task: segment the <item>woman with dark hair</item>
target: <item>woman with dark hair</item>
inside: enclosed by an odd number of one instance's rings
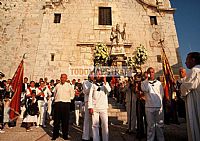
[[[186,63],[185,63],[188,69],[191,69],[189,73],[186,76],[180,87],[182,96],[185,96],[186,102],[185,100],[186,110],[187,127],[188,135],[188,140],[191,141],[198,141],[200,138],[200,117],[199,119],[200,113],[200,52],[192,52],[188,54],[186,59]]]

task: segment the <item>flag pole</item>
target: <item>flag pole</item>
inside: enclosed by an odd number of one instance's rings
[[[22,89],[23,77],[24,69],[23,62],[25,58],[26,53],[24,53],[21,61],[12,79],[12,83],[11,83],[13,94],[12,99],[11,97],[10,108],[10,120],[12,121],[16,121],[16,120],[20,114],[20,105],[21,95]]]

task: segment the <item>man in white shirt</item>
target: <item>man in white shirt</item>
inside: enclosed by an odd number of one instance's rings
[[[109,85],[107,81],[106,83],[106,77],[101,75],[101,71],[99,70],[97,70],[96,77],[96,82],[92,86],[89,93],[88,103],[89,113],[92,114],[92,125],[93,141],[98,141],[100,140],[99,133],[99,117],[101,118],[102,130],[102,135],[103,141],[108,141],[108,116],[107,112],[108,106],[108,94],[111,90],[110,86]]]
[[[92,71],[89,76],[88,79],[89,80],[84,81],[83,85],[84,101],[85,110],[84,119],[83,132],[82,139],[83,141],[86,140],[84,141],[88,140],[89,141],[90,139],[91,136],[92,138],[91,124],[92,120],[91,122],[91,117],[89,113],[88,106],[88,100],[90,89],[92,86],[94,79],[94,71]]]
[[[200,139],[200,52],[192,52],[188,54],[186,60],[186,65],[189,70],[190,68],[190,72],[186,75],[186,79],[182,81],[181,88],[181,95],[185,97],[186,113],[187,124],[188,140],[191,141],[199,141]]]
[[[155,140],[155,136],[157,137],[157,141],[164,141],[164,136],[163,131],[164,121],[163,106],[162,102],[164,95],[163,87],[162,86],[161,82],[155,79],[155,72],[153,68],[151,66],[149,69],[148,67],[147,73],[150,75],[149,80],[146,80],[141,83],[141,89],[144,93],[145,97],[145,109],[147,124],[147,141],[153,141]]]
[[[53,135],[52,140],[57,140],[55,139],[59,137],[60,122],[61,122],[62,128],[63,139],[66,140],[68,139],[69,122],[70,112],[70,103],[71,101],[74,97],[74,92],[70,84],[70,83],[65,82],[67,81],[67,75],[65,74],[61,74],[61,83],[58,83],[55,87],[54,91],[55,97],[54,115],[54,120]]]

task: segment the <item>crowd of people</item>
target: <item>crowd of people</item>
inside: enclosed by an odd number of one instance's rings
[[[108,97],[116,99],[116,102],[125,106],[127,113],[127,122],[128,126],[127,133],[136,133],[138,138],[146,137],[148,141],[153,141],[156,139],[159,141],[164,141],[164,137],[163,130],[165,121],[179,124],[178,117],[182,117],[187,119],[187,123],[188,137],[189,141],[196,141],[200,139],[200,122],[199,118],[200,114],[200,65],[200,53],[194,52],[187,55],[186,65],[191,71],[186,76],[186,71],[183,67],[179,69],[180,77],[174,84],[175,96],[172,96],[171,102],[172,108],[170,113],[171,120],[164,120],[164,115],[165,109],[163,84],[155,77],[155,72],[154,68],[150,67],[143,74],[138,73],[133,77],[129,77],[123,81],[118,78],[114,78],[109,81],[107,77],[101,73],[100,69],[90,72],[87,79],[85,79],[82,83],[80,79],[76,80],[69,80],[67,74],[61,74],[60,80],[50,80],[49,83],[47,78],[40,78],[39,82],[30,81],[30,84],[27,77],[24,78],[24,82],[22,86],[21,103],[21,115],[23,127],[25,127],[27,132],[31,131],[33,126],[45,128],[47,124],[53,124],[53,133],[52,140],[56,140],[59,136],[60,125],[62,129],[63,140],[67,140],[69,133],[69,126],[70,112],[74,111],[75,114],[74,125],[80,127],[80,115],[84,118],[82,140],[84,141],[88,140],[99,141],[101,137],[103,141],[109,141],[108,114]],[[6,127],[12,128],[15,124],[15,122],[9,120],[9,113],[10,109],[9,105],[13,95],[11,84],[11,79],[1,81],[0,94],[0,132],[3,133]]]

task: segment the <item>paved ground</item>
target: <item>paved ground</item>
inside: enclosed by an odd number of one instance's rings
[[[48,141],[51,139],[52,133],[52,126],[48,125],[47,128],[43,128],[39,127],[40,128],[33,127],[33,130],[29,132],[26,132],[25,128],[20,127],[20,125],[18,122],[17,127],[11,128],[13,129],[7,128],[5,129],[5,133],[1,133],[0,136],[0,141]],[[166,124],[164,130],[165,136],[165,141],[187,141],[187,135],[186,124],[184,119],[180,119],[181,123],[180,125],[173,124],[167,125]],[[135,134],[129,135],[125,133],[127,128],[127,125],[117,124],[110,124],[109,127],[109,141],[133,141],[138,140]],[[73,120],[71,120],[70,125],[70,131],[69,136],[70,134],[70,139],[68,140],[75,141],[81,141],[82,129],[82,124],[81,122],[81,127],[77,127],[73,125]],[[63,140],[61,137],[57,139],[57,141],[61,141]],[[146,139],[144,138],[140,141],[145,141]],[[112,122],[112,119],[110,119],[110,122]]]

